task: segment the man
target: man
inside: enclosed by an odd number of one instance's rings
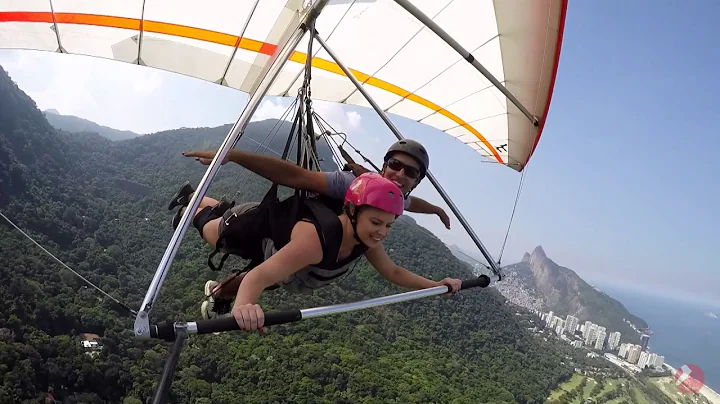
[[[231,161],[275,183],[294,189],[300,189],[321,194],[335,200],[342,201],[348,188],[356,176],[351,171],[318,172],[305,169],[292,162],[278,158],[251,153],[233,149],[227,155],[222,164]],[[429,157],[427,151],[419,142],[405,138],[393,144],[386,152],[382,169],[380,174],[392,181],[401,189],[405,197],[405,210],[416,213],[437,214],[447,229],[450,229],[450,219],[443,209],[420,198],[408,195],[416,187],[426,174],[429,166]],[[190,151],[182,154],[187,157],[193,157],[205,165],[209,165],[217,151]]]

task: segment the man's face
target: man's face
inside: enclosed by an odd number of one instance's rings
[[[411,191],[417,180],[420,174],[420,167],[417,161],[409,155],[402,153],[394,153],[389,159],[384,169],[383,174],[384,177],[392,181],[401,188],[402,192],[405,194]]]

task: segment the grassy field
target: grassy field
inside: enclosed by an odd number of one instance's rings
[[[576,396],[570,402],[574,404],[583,404],[588,399],[597,399],[623,385],[630,382],[624,378],[614,379],[605,379],[602,388],[599,393],[591,394],[596,386],[598,382],[591,377],[587,377],[586,385],[583,389],[582,397]],[[573,391],[581,382],[586,377],[575,373],[570,380],[551,393],[546,402],[551,403],[558,399],[563,393]],[[638,404],[650,404],[650,402],[643,394],[640,390],[632,386],[629,390],[634,394],[637,400]],[[627,394],[623,393],[622,395],[614,399],[607,401],[608,404],[617,404],[625,402],[632,402],[631,397]]]
[[[659,378],[650,378],[651,382],[658,387],[670,398],[679,404],[702,404],[707,402],[701,397],[680,393],[675,387],[673,378],[669,377],[661,377]],[[584,386],[582,397],[575,396],[570,402],[574,404],[583,404],[586,399],[596,399],[610,392],[624,383],[626,387],[630,381],[624,378],[616,379],[605,379],[603,388],[595,395],[591,394],[598,382],[592,378],[588,376],[585,388]],[[634,403],[630,394],[634,396],[638,404],[651,404],[653,401],[644,395],[642,391],[636,386],[628,387],[630,388],[623,388],[623,393],[618,397],[606,402],[607,404]],[[560,386],[548,396],[546,403],[551,403],[558,399],[563,393],[573,391],[577,386],[581,384],[585,376],[574,374],[570,380]]]
[[[687,404],[698,404],[707,402],[703,397],[699,397],[699,395],[694,396],[680,392],[675,385],[675,381],[673,377],[658,377],[656,378],[651,378],[652,383],[658,387],[667,395],[678,403]]]

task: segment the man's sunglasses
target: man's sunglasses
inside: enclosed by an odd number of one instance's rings
[[[420,170],[414,167],[409,166],[394,158],[390,158],[387,162],[387,166],[391,169],[395,171],[400,171],[404,169],[405,176],[412,179],[416,179],[420,174]]]

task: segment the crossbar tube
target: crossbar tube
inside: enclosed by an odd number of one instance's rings
[[[291,323],[311,318],[320,317],[360,310],[380,306],[404,302],[447,293],[451,290],[445,285],[412,291],[355,302],[304,309],[297,309],[281,311],[275,311],[264,313],[264,326],[270,326]],[[179,335],[190,334],[202,334],[235,331],[240,330],[239,326],[233,315],[214,319],[175,324],[168,322],[160,323],[151,327],[151,337],[171,341],[175,340]],[[486,288],[490,283],[490,278],[486,275],[482,275],[476,278],[462,281],[460,290],[465,290],[477,287]]]
[[[501,278],[500,269],[497,264],[493,259],[489,251],[485,247],[458,208],[445,191],[432,173],[428,170],[426,175],[444,200],[459,220],[464,228],[488,262],[493,272],[499,281]],[[347,77],[351,80],[358,90],[365,98],[382,119],[399,141],[404,139],[400,131],[389,118],[383,109],[378,105],[353,74],[339,59],[336,54],[332,51],[319,35],[315,32],[315,38],[318,42],[342,70]]]
[[[395,0],[395,2],[406,10],[437,35],[457,52],[497,88],[531,121],[534,126],[539,126],[539,120],[527,110],[523,104],[502,84],[469,52],[436,23],[408,0]]]
[[[148,338],[150,334],[149,313],[176,253],[193,215],[200,203],[227,154],[232,149],[243,133],[252,116],[291,54],[299,43],[306,32],[308,23],[314,20],[330,0],[318,0],[306,14],[294,33],[288,37],[284,44],[278,44],[277,51],[272,55],[268,70],[256,90],[251,93],[249,101],[240,116],[227,135],[198,185],[167,247],[150,285],[139,311],[134,326],[135,336],[142,338]]]

